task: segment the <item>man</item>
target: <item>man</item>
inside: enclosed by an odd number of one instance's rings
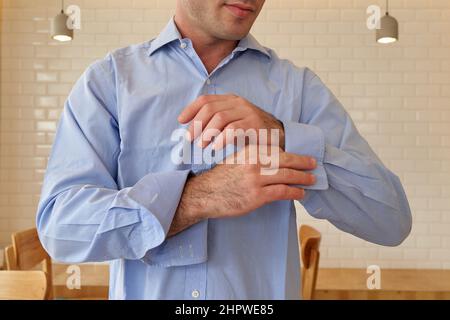
[[[71,263],[101,261],[110,261],[110,299],[298,299],[300,290],[299,257],[294,201],[298,199],[313,217],[328,220],[340,229],[372,242],[389,246],[399,245],[411,231],[410,209],[399,179],[386,168],[359,134],[342,106],[316,75],[308,69],[296,67],[261,45],[248,33],[262,8],[265,0],[178,0],[174,17],[157,38],[147,43],[118,50],[90,66],[75,86],[66,103],[50,158],[38,211],[37,224],[42,243],[54,259]],[[189,163],[173,161],[173,151],[179,144],[171,135],[180,128],[188,129],[187,141],[194,140],[191,153],[224,149],[227,159],[235,159],[233,140],[225,139],[224,131],[237,129],[278,132],[278,139],[269,139],[268,144],[279,146],[278,169],[272,174],[261,174],[262,163],[193,162]],[[205,134],[211,128],[222,134],[214,138]],[[245,154],[254,144],[237,151]],[[200,123],[200,130],[194,130],[195,123]]]

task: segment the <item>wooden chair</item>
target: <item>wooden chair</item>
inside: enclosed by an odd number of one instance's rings
[[[6,270],[12,271],[13,270],[17,270],[16,258],[15,256],[14,249],[12,245],[9,246],[4,249],[5,258]]]
[[[48,283],[46,273],[42,271],[0,271],[0,300],[44,300],[48,295]]]
[[[12,240],[15,258],[16,269],[22,271],[35,269],[40,264],[42,264],[42,270],[47,274],[47,287],[49,288],[47,291],[47,299],[53,299],[52,263],[51,259],[43,247],[38,237],[37,228],[30,229],[12,234]]]
[[[310,300],[314,299],[314,293],[316,285],[318,270],[320,256],[319,245],[320,247],[321,236],[320,232],[315,229],[311,227],[303,224],[300,228],[299,233],[301,248],[301,256],[303,264],[302,271],[302,296],[304,300]]]

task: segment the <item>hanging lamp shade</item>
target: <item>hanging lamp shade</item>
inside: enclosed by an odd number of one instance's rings
[[[385,16],[381,18],[380,23],[380,29],[376,29],[376,39],[378,43],[387,44],[392,43],[398,41],[399,37],[399,28],[398,21],[387,12]]]
[[[61,10],[61,13],[54,17],[52,21],[52,38],[55,40],[64,42],[72,40],[74,35],[73,29],[69,29],[67,26],[67,23],[69,16],[65,14],[63,10]]]

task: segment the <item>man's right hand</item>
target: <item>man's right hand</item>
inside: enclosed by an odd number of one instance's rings
[[[261,174],[266,168],[261,164],[259,155],[256,160],[252,155],[259,154],[253,149],[258,147],[254,145],[248,145],[236,154],[230,156],[211,170],[200,175],[189,179],[186,184],[176,213],[173,220],[168,236],[172,236],[202,220],[212,218],[237,217],[247,214],[254,210],[272,202],[282,200],[299,200],[304,198],[305,192],[302,186],[312,186],[316,181],[315,177],[307,172],[316,168],[316,162],[314,158],[287,153],[277,148],[279,159],[279,167],[270,174]]]

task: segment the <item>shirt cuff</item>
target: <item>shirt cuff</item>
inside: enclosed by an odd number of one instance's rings
[[[316,176],[316,185],[301,187],[307,190],[326,190],[329,188],[327,175],[324,166],[325,140],[324,133],[320,127],[291,121],[283,121],[285,136],[285,150],[287,153],[291,153],[299,155],[314,157],[317,162],[317,168],[310,172]]]
[[[127,247],[132,253],[128,256],[135,256],[141,258],[152,252],[152,257],[158,261],[158,264],[168,264],[173,263],[166,260],[168,255],[166,251],[170,248],[164,244],[174,216],[176,212],[190,170],[160,173],[152,173],[147,175],[139,181],[132,187],[121,190],[115,198],[108,211],[109,216],[99,232],[103,233],[123,227],[134,225],[128,235]]]
[[[190,169],[181,171],[154,173],[149,174],[143,178],[130,189],[127,195],[128,197],[136,202],[153,216],[155,217],[163,230],[165,236],[166,236],[170,228],[174,216],[178,207]]]
[[[168,267],[183,266],[202,263],[207,261],[207,236],[208,220],[204,220],[177,234],[167,239],[158,247],[148,251],[141,260],[145,263],[149,265],[164,267]]]
[[[165,173],[158,173],[145,177],[137,183],[128,195],[142,206],[145,207],[143,225],[146,230],[155,228],[155,224],[162,232],[152,232],[152,234],[159,234],[158,245],[150,248],[142,255],[141,261],[149,265],[165,267],[182,266],[205,262],[207,258],[207,222],[206,220],[196,224],[168,239],[167,235],[178,207],[188,175],[193,171],[190,170]],[[134,242],[138,246],[140,241],[144,242],[150,236],[144,232],[144,236],[135,233],[136,238]],[[158,190],[157,194],[154,190]]]

